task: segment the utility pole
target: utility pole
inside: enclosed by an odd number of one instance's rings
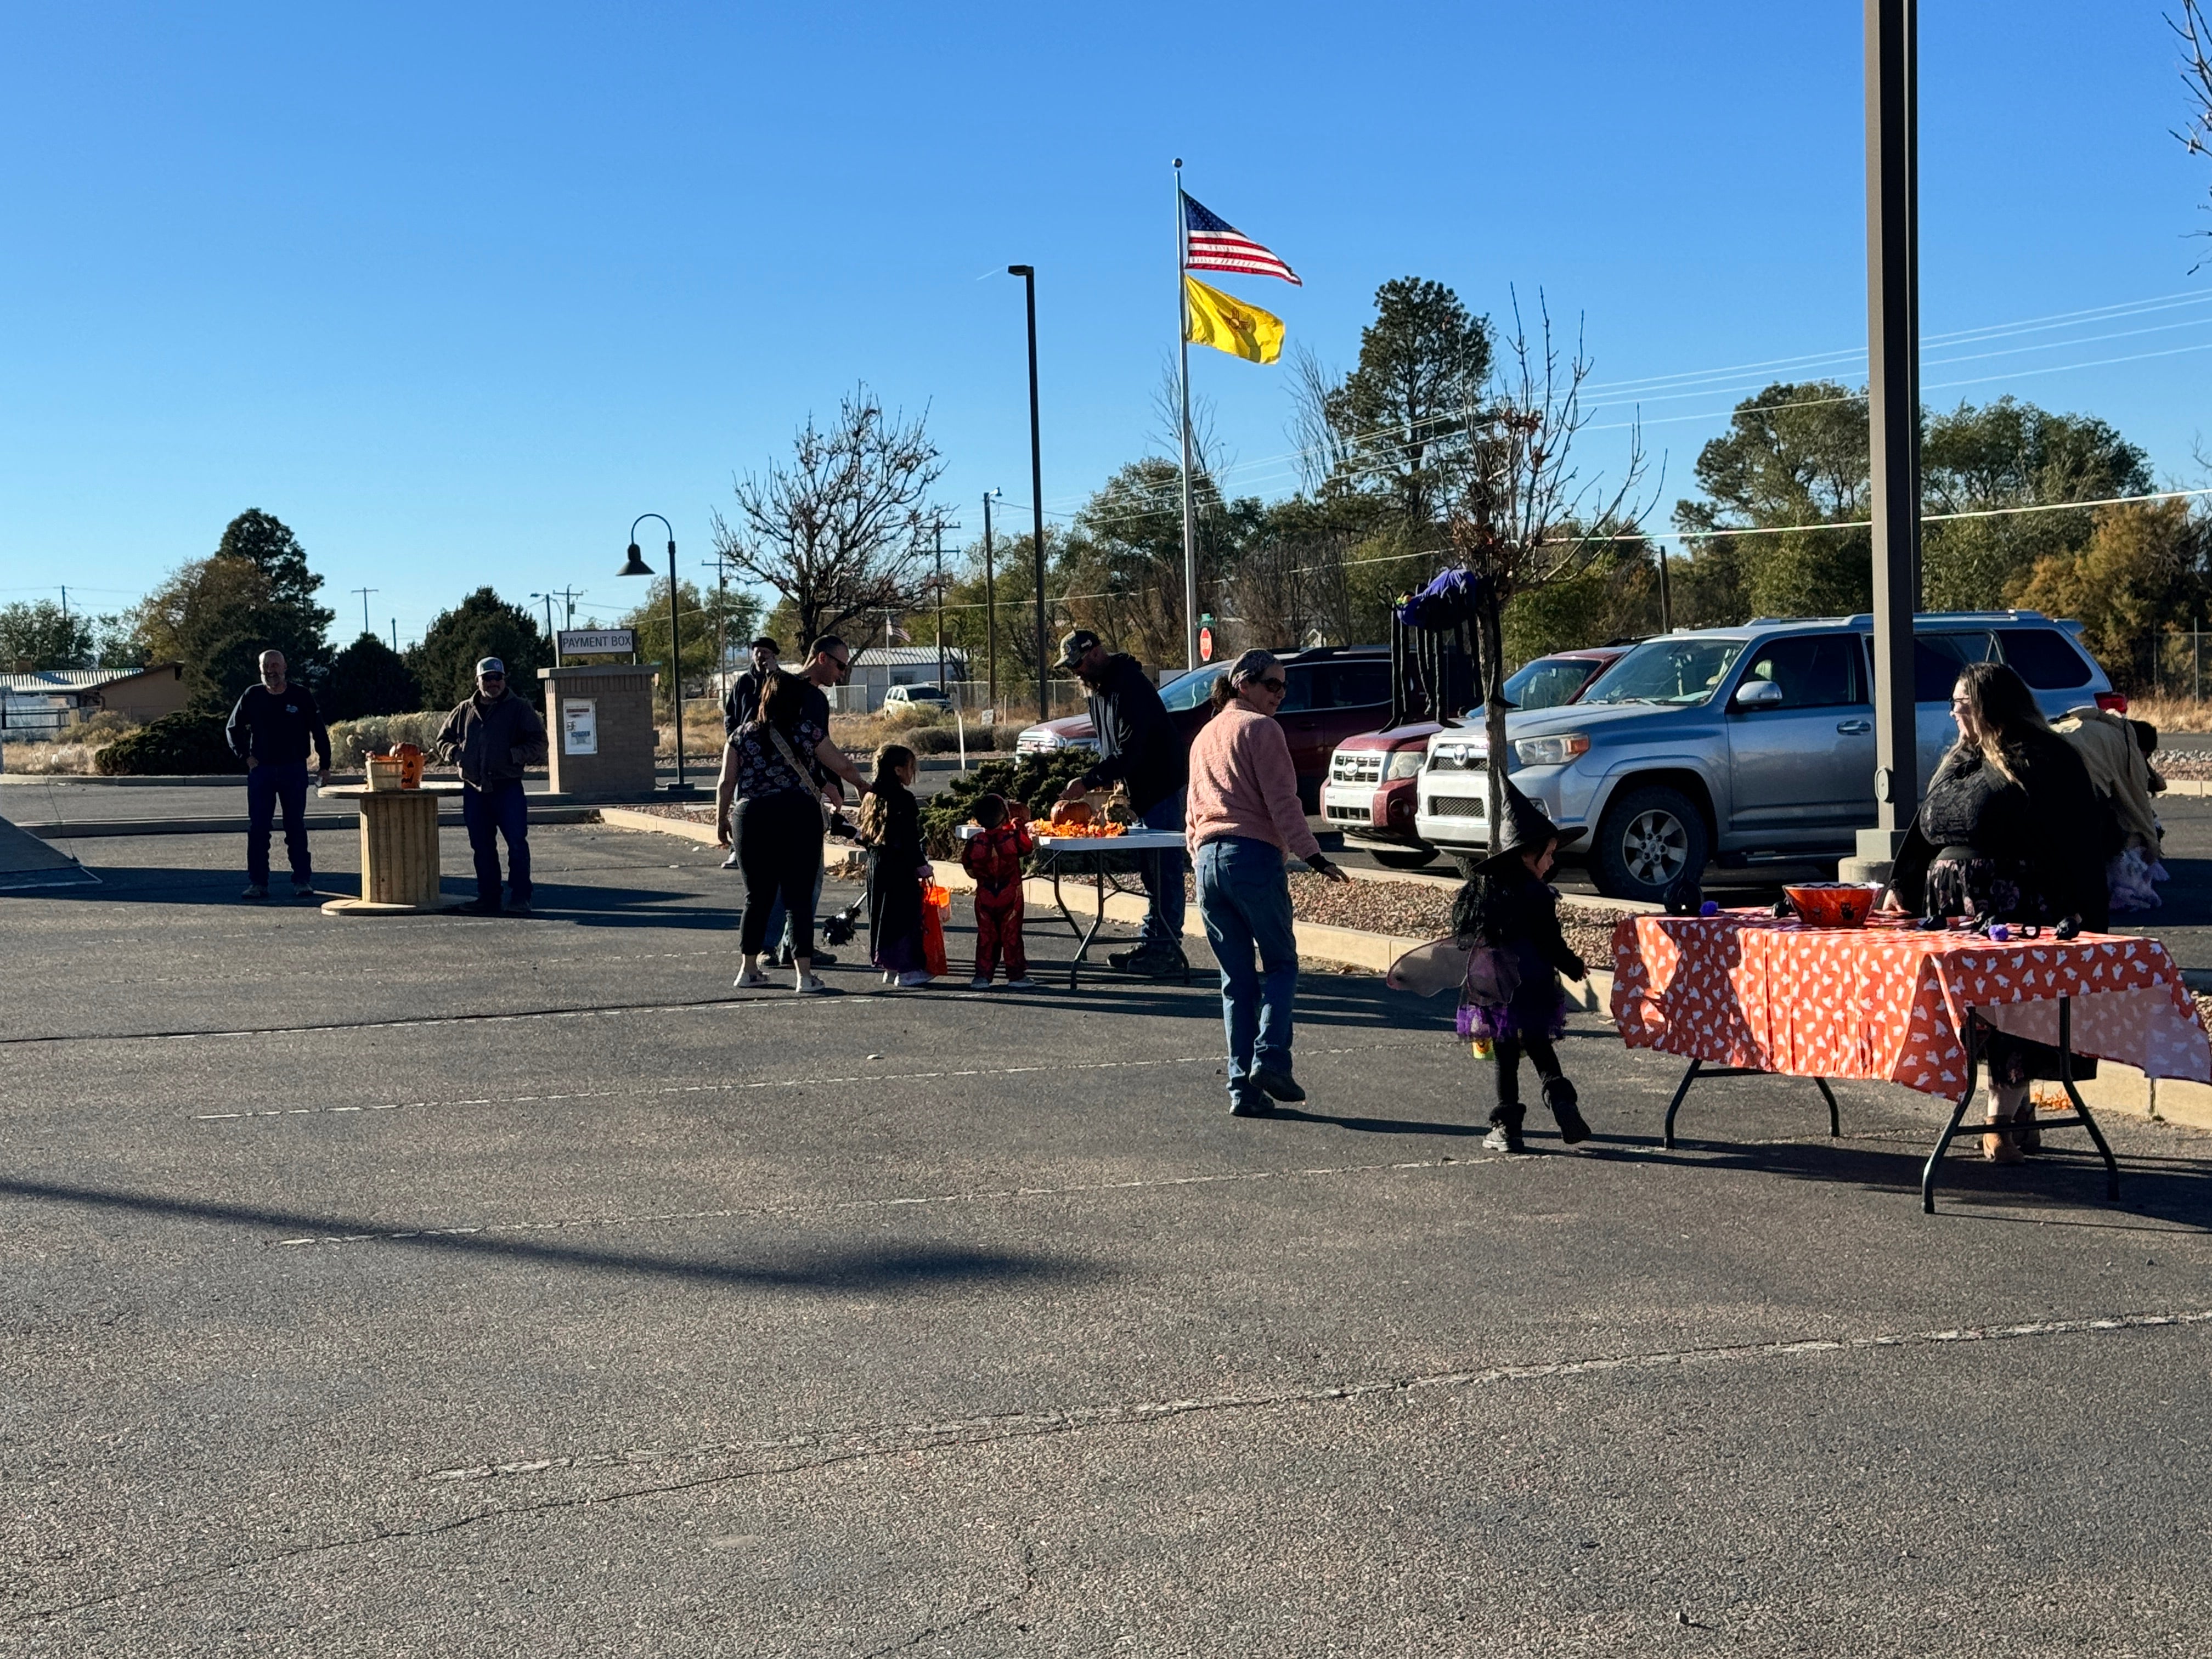
[[[718,558],[710,564],[703,561],[701,568],[714,568],[717,575],[717,593],[715,614],[717,649],[716,667],[716,685],[718,696],[724,691],[729,661],[727,652],[726,593],[726,564],[718,553]]]
[[[399,649],[397,630],[397,622],[395,617],[391,619],[391,632],[392,648],[396,654]]]
[[[368,603],[368,596],[380,591],[370,587],[348,591],[360,594],[363,599],[364,635],[373,635],[373,625],[371,622]]]
[[[1917,181],[1917,0],[1864,0],[1863,7],[1873,599],[1877,827],[1858,833],[1856,857],[1840,873],[1844,880],[1885,879],[1917,807],[1914,617],[1919,605],[1921,492]]]
[[[1045,586],[1044,513],[1042,503],[1040,412],[1034,266],[1010,265],[1007,272],[1024,279],[1026,302],[1032,462],[1033,556],[1038,719],[1041,723],[1049,719]]]
[[[997,673],[998,661],[995,617],[995,594],[993,562],[994,555],[992,504],[1003,492],[994,488],[983,496],[983,550],[986,569],[988,699],[995,720],[998,708]]]
[[[934,584],[936,642],[938,659],[938,687],[943,692],[946,686],[945,660],[943,629],[943,539],[945,526],[940,518],[934,525]]]

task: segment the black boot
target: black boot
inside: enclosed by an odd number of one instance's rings
[[[1492,1127],[1482,1144],[1486,1150],[1516,1154],[1524,1151],[1522,1128],[1525,1109],[1520,1103],[1500,1103],[1491,1113],[1489,1119]]]
[[[1591,1132],[1577,1109],[1577,1093],[1572,1082],[1563,1075],[1545,1079],[1542,1085],[1546,1101],[1555,1118],[1563,1142],[1571,1146],[1588,1139]]]

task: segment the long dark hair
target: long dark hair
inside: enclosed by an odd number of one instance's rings
[[[2018,745],[2027,732],[2048,729],[2047,722],[2022,678],[2009,666],[1990,661],[1965,665],[1956,684],[1964,688],[1977,735],[1974,739],[1961,738],[1952,752],[1961,757],[1971,750],[1999,775],[2017,782],[2017,776],[2004,751]]]
[[[805,710],[803,683],[799,678],[779,671],[771,674],[760,698],[760,718],[789,739],[794,738]]]

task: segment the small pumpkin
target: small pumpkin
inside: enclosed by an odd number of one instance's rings
[[[1051,811],[1050,820],[1054,826],[1085,826],[1091,823],[1094,816],[1092,809],[1085,800],[1062,800],[1055,804]]]

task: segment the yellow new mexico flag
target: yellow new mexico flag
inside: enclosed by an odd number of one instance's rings
[[[1239,301],[1192,277],[1184,276],[1188,317],[1188,339],[1258,363],[1269,363],[1277,361],[1285,332],[1282,320],[1267,312]]]

